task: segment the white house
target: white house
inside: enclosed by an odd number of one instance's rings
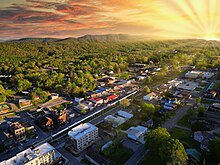
[[[136,141],[143,143],[145,143],[144,139],[144,135],[148,132],[148,128],[146,127],[140,126],[136,126],[138,127],[133,127],[129,128],[129,131],[128,129],[127,134],[128,138],[129,138]]]
[[[56,93],[52,93],[50,96],[52,100],[55,99],[57,99],[59,96],[60,95]]]
[[[150,101],[153,99],[157,99],[158,97],[156,93],[152,92],[142,98],[145,100]]]
[[[81,98],[75,97],[74,100],[79,103],[83,101],[84,99],[85,98]]]

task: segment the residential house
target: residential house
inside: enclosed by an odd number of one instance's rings
[[[38,122],[41,127],[47,130],[49,130],[53,129],[54,125],[54,123],[52,119],[48,117],[44,116],[40,118]]]
[[[153,99],[157,99],[158,97],[156,93],[152,92],[142,98],[145,100],[150,101]]]
[[[200,161],[201,155],[197,150],[192,148],[189,148],[185,150],[188,157],[188,164],[199,165]]]
[[[147,119],[146,125],[148,128],[153,127],[153,119],[151,117],[148,121]]]
[[[194,140],[198,141],[199,143],[200,141],[200,148],[204,150],[208,151],[208,141],[215,139],[215,136],[214,135],[207,132],[196,131],[198,132],[194,132]]]
[[[65,124],[66,120],[67,122],[67,115],[65,111],[61,110],[56,110],[52,111],[52,112],[51,116],[53,120],[53,121],[57,123],[58,125],[62,125]]]
[[[91,98],[88,100],[92,102],[96,105],[94,106],[99,106],[103,104],[104,101],[103,100],[100,96],[99,98]]]
[[[114,100],[118,98],[119,96],[117,94],[113,94],[108,96],[107,97],[109,102]]]
[[[200,144],[200,149],[204,150],[208,152],[209,152],[208,144],[209,140],[207,139],[203,139]]]
[[[74,105],[74,109],[78,112],[83,114],[87,113],[88,109],[89,111],[89,106],[85,104],[81,103],[79,104],[75,106]]]
[[[211,98],[214,99],[217,95],[217,91],[215,90],[210,90],[206,92],[205,92],[203,96],[207,98]]]
[[[215,74],[210,72],[203,72],[202,78],[204,79],[208,79],[212,78]]]
[[[23,141],[27,138],[26,137],[25,127],[23,126],[18,122],[13,122],[15,123],[10,124],[10,130],[17,141]]]
[[[146,79],[146,76],[137,76],[135,79],[138,81],[142,81]]]
[[[209,108],[213,111],[220,112],[220,103],[213,103],[211,107]]]
[[[35,125],[32,125],[28,122],[27,121],[21,124],[25,127],[26,131],[27,130],[31,133],[37,132],[36,131],[36,130],[34,126]]]
[[[55,93],[52,93],[50,96],[50,97],[52,100],[55,99],[59,98],[59,94]]]
[[[75,97],[74,99],[77,103],[81,103],[84,99],[85,98],[81,98]]]
[[[138,127],[133,127],[129,128],[129,131],[128,129],[127,134],[128,138],[129,138],[136,141],[143,143],[145,143],[144,138],[145,134],[148,132],[148,128],[146,127],[140,126],[136,126]]]

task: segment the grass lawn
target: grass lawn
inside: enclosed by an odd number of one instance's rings
[[[172,131],[171,129],[170,133],[172,137],[172,138],[177,139],[183,144],[185,148],[194,148],[199,149],[200,147],[199,148],[199,143],[194,140],[192,136],[191,138],[191,135],[192,133],[188,131],[180,129],[181,128],[172,128]]]
[[[204,87],[209,83],[200,83],[200,85],[198,86]]]
[[[178,125],[183,126],[190,128],[190,123],[188,122],[189,116],[188,115],[184,115],[177,123]]]
[[[142,121],[138,119],[137,116],[134,116],[134,117],[128,120],[119,127],[123,130],[126,130],[130,128],[132,126],[139,125],[141,122]]]
[[[117,150],[110,155],[109,158],[113,160],[115,163],[115,165],[121,165],[125,163],[131,156],[133,154],[132,150],[127,149],[120,147],[121,148],[117,148]]]

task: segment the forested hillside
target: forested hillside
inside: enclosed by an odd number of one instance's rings
[[[144,63],[148,65],[159,65],[166,71],[168,66],[177,69],[184,65],[194,65],[199,68],[202,69],[219,66],[220,62],[219,53],[220,43],[215,41],[193,40],[180,40],[158,41],[138,41],[126,40],[126,36],[119,36],[115,37],[109,36],[86,36],[82,38],[52,39],[54,38],[42,39],[24,39],[13,41],[0,43],[0,75],[11,75],[10,78],[1,79],[2,85],[17,92],[35,87],[48,91],[49,90],[54,90],[57,92],[69,95],[76,95],[83,94],[89,90],[93,90],[96,86],[94,80],[100,77],[100,73],[112,71],[117,74],[123,73],[128,71],[129,67],[136,63]]]

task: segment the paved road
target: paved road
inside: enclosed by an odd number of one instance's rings
[[[66,150],[62,147],[61,148],[57,148],[58,152],[60,152],[65,158],[69,160],[70,161],[66,164],[68,165],[82,165],[79,160]]]
[[[132,156],[133,157],[129,157],[131,158],[127,160],[124,164],[125,165],[134,165],[138,164],[140,160],[142,160],[145,155],[147,154],[148,150],[147,151],[144,145],[141,145],[137,150]]]
[[[191,131],[191,129],[187,127],[181,126],[176,124],[175,126],[174,124],[174,127],[179,128],[184,130],[192,132]]]
[[[187,105],[177,110],[175,116],[172,117],[165,122],[162,126],[163,127],[167,129],[168,130],[169,130],[174,127],[179,120],[185,115],[186,115],[187,111],[191,108],[192,108],[192,105]]]

